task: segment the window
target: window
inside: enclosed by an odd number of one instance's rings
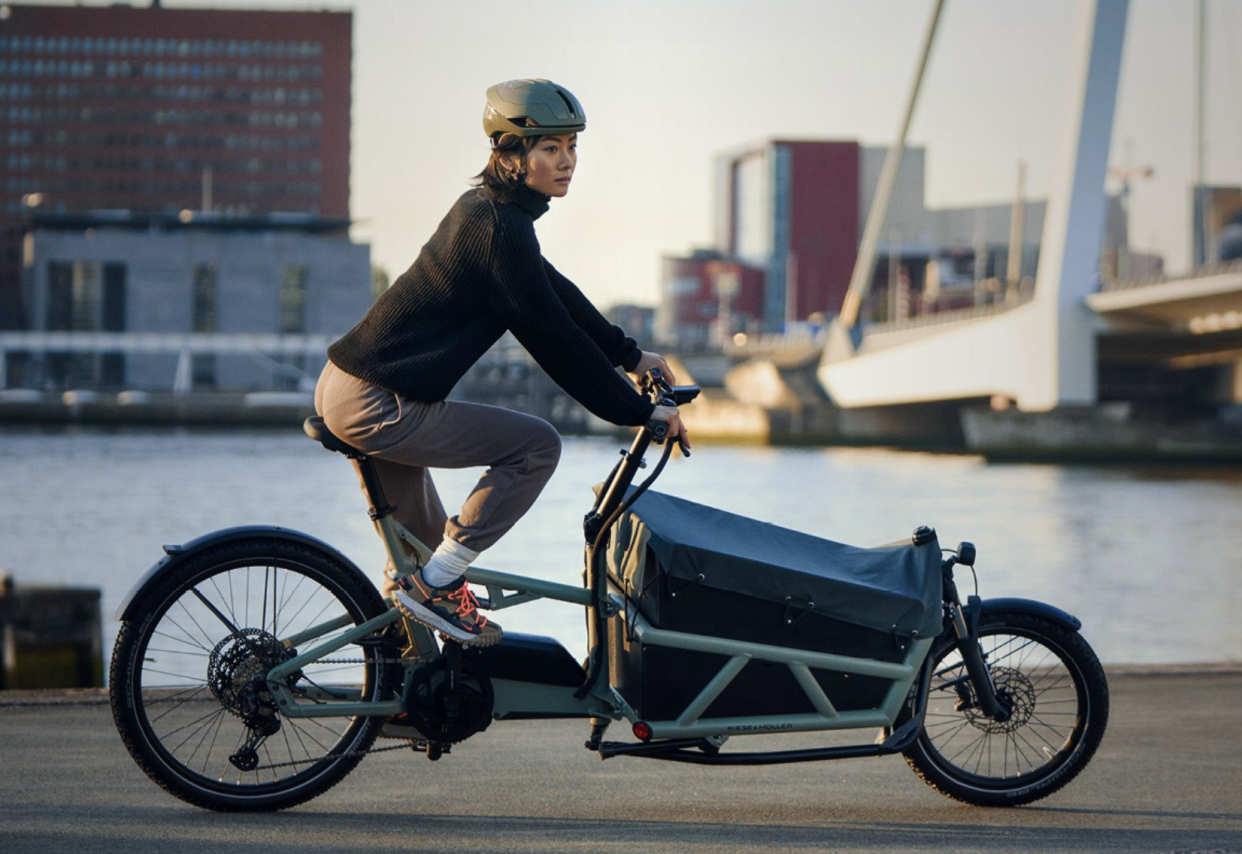
[[[280,333],[285,334],[301,334],[306,332],[308,269],[305,264],[289,264],[284,267],[279,297],[279,311]],[[305,359],[304,355],[293,355],[280,358],[278,362],[289,366],[274,378],[276,386],[292,390],[298,388],[299,378],[304,377]]]
[[[210,333],[218,331],[218,269],[216,264],[211,262],[199,262],[193,266],[192,321],[192,331],[199,333]]]
[[[107,262],[102,264],[102,296],[100,308],[100,325],[103,331],[120,332],[126,330],[126,267],[123,263]]]
[[[81,332],[105,331],[116,332],[124,331],[126,324],[126,266],[120,263],[89,261],[50,261],[47,268],[47,303],[44,325],[48,331]],[[118,387],[124,383],[124,355],[116,353],[102,354],[54,354],[49,356],[48,369],[53,380],[63,386],[81,385]]]
[[[279,295],[279,331],[284,334],[300,334],[306,332],[306,311],[308,272],[306,264],[289,264],[284,268]]]
[[[102,265],[97,262],[50,262],[48,266],[48,299],[46,325],[47,331],[96,331],[100,329],[100,307],[102,299]]]
[[[192,331],[196,333],[213,333],[218,331],[218,266],[212,262],[199,262],[194,265],[192,271]],[[217,362],[215,354],[194,354],[191,359],[191,382],[193,388],[215,388],[217,383]]]

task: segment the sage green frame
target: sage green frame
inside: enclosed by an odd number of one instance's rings
[[[611,593],[597,603],[591,589],[480,568],[470,568],[467,580],[487,590],[480,606],[497,611],[545,598],[601,611],[606,620],[624,620],[633,638],[644,645],[726,655],[726,662],[674,720],[647,721],[653,738],[696,738],[750,734],[838,730],[892,726],[905,702],[934,640],[930,638],[914,640],[899,663],[672,631],[653,627],[622,598]],[[378,701],[359,701],[347,691],[321,691],[303,700],[293,695],[286,681],[302,667],[403,620],[410,642],[402,693],[417,668],[434,662],[441,656],[432,631],[391,609],[325,642],[313,646],[270,670],[266,680],[281,713],[292,718],[393,715],[405,710],[401,697]],[[493,718],[604,718],[637,722],[640,716],[605,678],[599,678],[586,693],[571,687],[493,678]],[[785,665],[813,708],[812,713],[710,718],[703,715],[748,664],[761,661]],[[811,672],[813,668],[891,680],[891,685],[877,709],[839,711]],[[394,566],[407,574],[431,556],[429,549],[388,514],[375,521]],[[317,637],[350,625],[346,615],[281,639],[287,648],[298,648]],[[592,649],[589,661],[608,663],[608,631],[594,639],[602,654]]]

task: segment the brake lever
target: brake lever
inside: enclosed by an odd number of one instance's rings
[[[667,382],[659,368],[652,368],[647,372],[642,385],[643,393],[658,392],[659,396],[658,403],[662,406],[677,408],[679,407],[674,388]],[[646,428],[656,443],[662,444],[668,433],[668,423],[654,420],[647,423]],[[683,456],[688,458],[691,454],[683,436],[679,434],[677,438],[677,444]]]
[[[673,392],[673,388],[669,387],[666,395],[661,398],[661,405],[667,406],[675,408],[680,408]],[[683,457],[689,458],[691,454],[683,435],[679,434],[677,437],[677,443]],[[665,425],[665,431],[667,434],[667,425]]]
[[[666,422],[655,420],[651,420],[645,426],[645,428],[657,444],[662,444],[668,435],[669,426]],[[678,447],[684,457],[688,458],[692,455],[683,436],[679,434],[676,439]],[[664,400],[661,405],[676,405]]]

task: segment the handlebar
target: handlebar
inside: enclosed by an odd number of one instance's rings
[[[646,373],[640,385],[640,390],[655,405],[676,408],[695,399],[701,392],[701,388],[696,385],[674,386],[668,383],[660,369],[654,368]],[[669,428],[665,421],[651,420],[643,428],[656,444],[662,444],[667,436]],[[688,457],[691,453],[679,436],[678,443],[683,454]]]
[[[662,444],[668,435],[669,425],[665,421],[650,420],[635,435],[630,450],[622,452],[622,456],[597,493],[595,503],[584,519],[584,531],[588,545],[594,543],[606,522],[622,504],[638,470],[646,465],[643,459],[651,441]],[[650,369],[639,382],[639,391],[654,405],[676,407],[693,400],[701,392],[698,386],[671,386],[659,369]],[[655,471],[641,489],[645,489],[658,475],[672,450],[669,445]],[[689,452],[679,440],[683,454],[689,457]]]
[[[697,385],[672,386],[665,378],[661,370],[657,368],[652,368],[645,375],[640,385],[640,391],[646,395],[655,404],[676,407],[692,401],[701,393],[701,388]]]

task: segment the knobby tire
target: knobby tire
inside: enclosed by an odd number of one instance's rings
[[[1069,627],[1041,617],[1020,613],[997,613],[982,617],[979,642],[992,677],[1012,713],[1008,721],[998,722],[979,711],[954,637],[939,637],[931,653],[932,676],[923,731],[905,753],[908,763],[925,782],[951,798],[979,806],[1016,806],[1042,799],[1068,784],[1088,763],[1103,737],[1109,713],[1108,687],[1101,663],[1084,639]]]
[[[275,811],[300,804],[330,789],[357,765],[385,722],[379,717],[290,718],[276,712],[269,693],[264,700],[263,677],[273,664],[293,655],[280,641],[339,616],[348,624],[302,644],[303,650],[382,613],[386,606],[375,587],[353,568],[312,547],[282,540],[247,539],[216,546],[177,562],[140,592],[118,636],[110,666],[111,702],[115,723],[126,747],[142,770],[163,789],[191,804],[218,811]],[[399,676],[385,659],[382,645],[351,645],[308,665],[288,681],[295,696],[311,702],[384,699]],[[229,758],[246,750],[251,763],[237,763]],[[256,743],[256,726],[266,729]]]

